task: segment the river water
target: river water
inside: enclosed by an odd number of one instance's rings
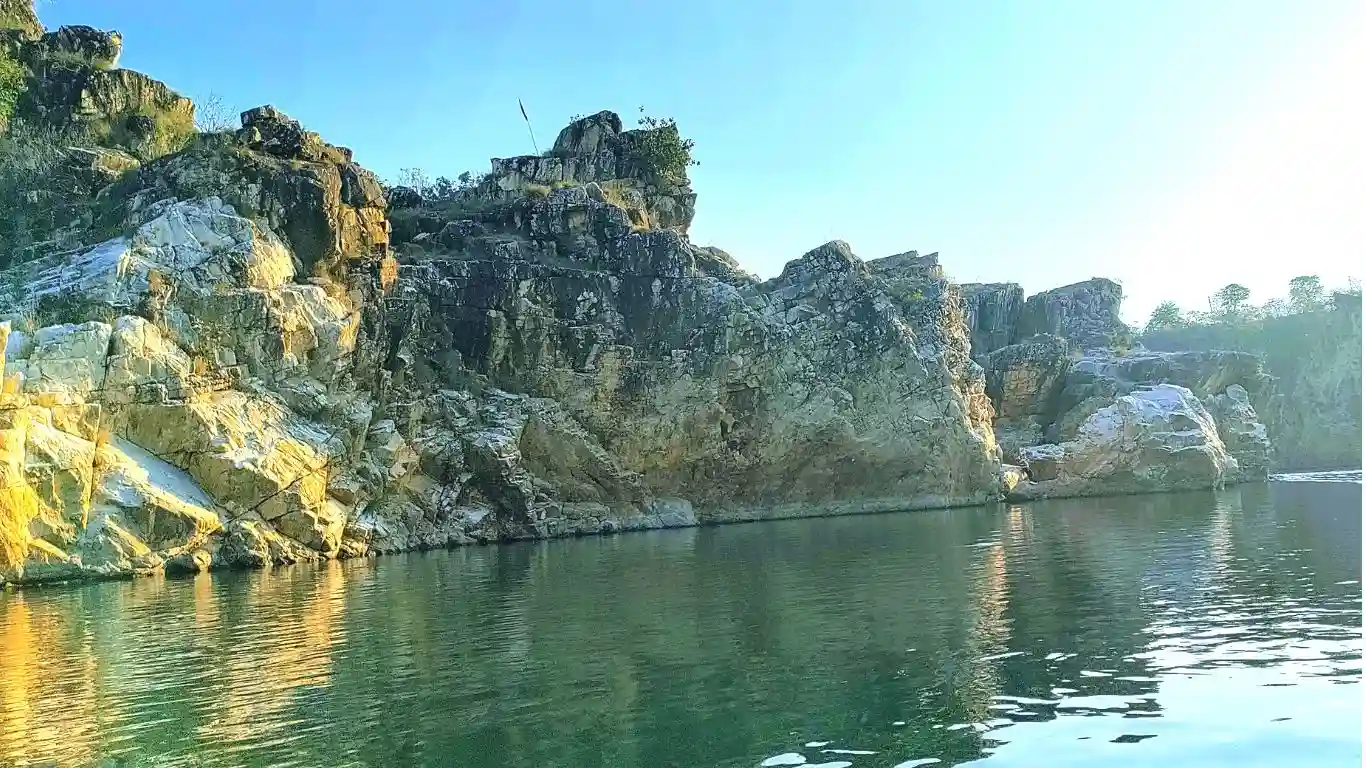
[[[924,765],[1047,766],[1358,766],[1361,761],[1361,474],[1299,476],[1224,491],[752,524],[456,550],[261,572],[28,589],[0,595],[0,765],[219,766],[744,766],[800,764],[865,768]]]

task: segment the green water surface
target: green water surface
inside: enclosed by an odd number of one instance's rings
[[[873,768],[903,765],[1070,766],[1355,766],[1361,764],[1361,483],[1359,473],[1223,491],[765,523],[465,549],[276,570],[30,589],[0,595],[0,765],[257,766],[746,766],[794,764]]]

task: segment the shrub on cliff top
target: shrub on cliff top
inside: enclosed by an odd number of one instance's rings
[[[637,161],[669,180],[677,182],[684,180],[688,167],[699,164],[691,155],[695,145],[694,140],[681,138],[674,118],[658,118],[646,115],[641,105],[638,123],[642,130],[634,134],[630,152]]]

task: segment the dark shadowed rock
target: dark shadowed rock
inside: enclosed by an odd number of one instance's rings
[[[526,200],[448,244],[452,252],[402,270],[399,298],[416,309],[401,345],[411,348],[405,382],[450,381],[465,367],[500,386],[555,399],[629,470],[639,474],[653,497],[689,499],[705,520],[797,515],[804,504],[829,504],[831,511],[917,506],[995,492],[996,461],[981,408],[928,345],[923,352],[868,268],[841,242],[825,244],[788,265],[780,276],[761,285],[741,276],[717,252],[692,246],[677,231],[632,232],[619,208],[595,201],[579,188]],[[926,474],[924,466],[953,467]]]
[[[405,186],[394,186],[387,189],[387,199],[391,209],[408,209],[421,207],[425,201],[422,195],[417,189]]]
[[[122,37],[116,32],[106,32],[89,27],[71,26],[17,43],[15,49],[28,74],[24,90],[16,104],[14,117],[34,127],[69,137],[74,141],[125,150],[143,161],[182,149],[194,134],[194,105],[161,82],[135,71],[113,68],[122,49]]]
[[[317,133],[305,130],[298,121],[291,118],[272,106],[267,105],[243,112],[241,116],[242,127],[238,132],[238,140],[251,149],[285,159],[292,159],[311,162],[325,162],[338,165],[350,163],[352,154],[347,150],[327,144]]]
[[[987,355],[983,363],[985,371],[985,390],[995,409],[995,427],[997,439],[1007,463],[1015,463],[1021,448],[1041,442],[1045,431],[1052,419],[1067,371],[1071,364],[1067,340],[1051,335],[1040,335],[1023,342],[1000,348]]]
[[[1021,287],[1014,283],[968,283],[960,286],[967,323],[971,336],[972,357],[980,362],[989,354],[1017,340],[1016,330],[1024,304],[1024,295]]]

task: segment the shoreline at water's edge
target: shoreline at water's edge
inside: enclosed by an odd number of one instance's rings
[[[1114,498],[1219,489],[1172,489],[1137,493],[1064,496],[1014,501],[1002,498],[958,498],[924,497],[913,499],[880,499],[829,503],[818,507],[807,504],[786,504],[773,507],[745,507],[733,509],[710,509],[696,515],[691,522],[676,522],[677,518],[661,515],[642,516],[624,520],[608,519],[596,530],[587,527],[567,528],[544,535],[467,541],[451,538],[441,545],[377,549],[354,555],[340,552],[331,557],[320,555],[315,559],[292,562],[256,564],[240,561],[216,564],[209,571],[221,572],[263,570],[292,565],[325,562],[329,560],[354,560],[417,552],[451,550],[472,546],[485,546],[663,530],[711,527],[760,522],[959,509],[1004,504],[1021,504],[1066,498]],[[13,591],[21,588],[74,586],[103,581],[133,580],[162,574],[174,577],[193,576],[198,572],[171,564],[172,567],[104,573],[89,571],[45,575],[35,578],[0,582],[0,590]],[[1269,478],[1225,486],[1269,485],[1277,480]],[[1349,472],[1362,470],[1352,468],[1320,471]],[[815,513],[806,513],[813,508],[820,509]]]

